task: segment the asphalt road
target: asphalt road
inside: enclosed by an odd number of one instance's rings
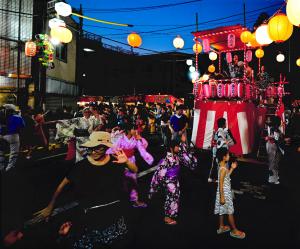
[[[140,192],[140,197],[149,203],[148,208],[142,209],[129,209],[127,215],[129,221],[132,238],[130,248],[244,248],[296,248],[297,224],[294,224],[292,217],[289,213],[291,209],[287,191],[280,185],[272,185],[266,184],[268,171],[266,165],[256,164],[241,161],[238,168],[232,177],[232,185],[235,192],[234,204],[236,221],[239,228],[246,232],[247,236],[244,240],[233,239],[228,234],[216,235],[218,219],[213,213],[216,188],[216,183],[207,183],[207,176],[210,163],[209,153],[199,152],[199,167],[194,173],[184,169],[181,173],[181,196],[180,211],[177,226],[166,226],[163,222],[163,204],[164,198],[163,194],[159,194],[150,202],[146,199],[153,171],[139,178]],[[1,230],[3,234],[19,226],[24,228],[24,239],[12,248],[31,249],[59,248],[57,244],[57,235],[58,227],[66,220],[75,218],[76,198],[70,186],[63,192],[57,203],[59,214],[55,215],[47,224],[43,222],[32,226],[23,226],[26,221],[32,218],[32,214],[46,206],[54,190],[71,166],[65,163],[62,156],[36,161],[20,160],[17,168],[2,175],[1,188],[1,220],[2,226]],[[155,157],[157,163],[160,160],[164,152],[157,141],[152,140],[149,149]],[[138,158],[141,173],[149,168]]]

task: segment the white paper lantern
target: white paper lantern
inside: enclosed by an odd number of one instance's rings
[[[215,61],[217,58],[217,53],[213,52],[210,52],[209,55],[209,59],[213,61]]]
[[[281,53],[279,53],[276,57],[277,62],[281,62],[280,63],[284,61],[285,60],[285,56]]]
[[[191,72],[191,77],[193,81],[197,80],[199,77],[200,76],[198,72],[194,71],[195,72]]]
[[[175,38],[174,38],[173,42],[173,46],[177,49],[182,49],[184,46],[184,41],[179,35]]]
[[[191,59],[187,59],[186,62],[186,63],[188,66],[192,66],[193,62]]]
[[[66,17],[71,15],[72,13],[72,7],[70,5],[63,2],[57,2],[59,3],[55,3],[55,9],[58,15]]]
[[[49,20],[49,26],[51,29],[57,27],[66,27],[66,25],[64,21],[58,18],[53,18]]]
[[[256,41],[261,45],[268,45],[272,43],[273,41],[270,37],[268,31],[268,25],[266,24],[262,24],[262,25],[258,27],[255,33],[256,37]]]
[[[194,66],[190,66],[189,69],[190,72],[192,73],[196,71],[195,67]]]
[[[294,25],[298,27],[300,27],[300,1],[298,0],[289,0],[287,1],[286,10],[287,16],[290,22]]]

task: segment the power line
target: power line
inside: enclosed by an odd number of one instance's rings
[[[192,1],[188,1],[176,3],[162,4],[163,5],[149,6],[140,7],[130,8],[120,8],[104,9],[86,8],[82,9],[86,12],[95,13],[108,13],[125,12],[129,12],[146,11],[173,7],[183,5],[194,3],[202,1],[203,0],[190,0]]]

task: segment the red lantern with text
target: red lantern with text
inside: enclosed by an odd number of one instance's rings
[[[234,48],[235,46],[235,35],[233,34],[229,34],[227,38],[228,48]]]
[[[217,86],[217,95],[219,98],[223,98],[225,94],[225,88],[223,84],[221,83],[220,82]]]
[[[232,54],[229,52],[227,52],[226,55],[226,59],[227,63],[231,63],[232,61]]]
[[[210,43],[208,39],[203,39],[203,43],[202,41],[203,45],[203,49],[205,53],[208,53],[210,50]]]
[[[25,47],[25,55],[29,57],[34,57],[36,54],[36,50],[37,48],[35,42],[31,41],[27,41],[29,42],[26,42]]]
[[[203,87],[203,93],[205,98],[210,98],[211,96],[211,89],[209,84],[204,84]]]
[[[246,60],[247,62],[251,62],[252,60],[252,51],[251,50],[247,50],[246,55]]]

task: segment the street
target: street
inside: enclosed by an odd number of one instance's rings
[[[216,183],[208,183],[207,178],[210,162],[210,154],[202,151],[198,155],[199,164],[194,173],[184,168],[181,172],[181,199],[178,226],[166,226],[163,221],[163,209],[164,195],[160,194],[156,195],[151,201],[146,200],[153,171],[138,158],[138,164],[142,173],[139,178],[140,192],[141,199],[148,203],[148,208],[143,209],[132,208],[128,209],[129,227],[131,237],[130,248],[288,248],[287,245],[294,246],[292,224],[284,214],[289,208],[287,200],[287,194],[281,185],[272,185],[266,184],[268,174],[267,165],[242,162],[248,160],[241,160],[237,169],[232,177],[232,187],[235,193],[234,203],[237,226],[248,234],[245,240],[232,239],[229,234],[217,235],[216,231],[218,222],[217,217],[213,214],[216,188]],[[71,167],[64,162],[64,156],[60,153],[57,157],[53,156],[35,161],[21,160],[17,168],[2,176],[2,221],[6,232],[16,228],[12,226],[22,223],[24,224],[24,239],[14,246],[23,249],[32,248],[58,248],[58,229],[61,224],[68,220],[76,219],[75,212],[77,204],[75,195],[72,191],[72,187],[68,187],[61,195],[57,202],[57,208],[51,220],[47,223],[43,222],[33,225],[29,225],[25,222],[31,219],[33,213],[45,207],[48,203],[56,187]],[[164,150],[155,139],[150,144],[149,150],[155,158],[155,166],[161,158]]]

